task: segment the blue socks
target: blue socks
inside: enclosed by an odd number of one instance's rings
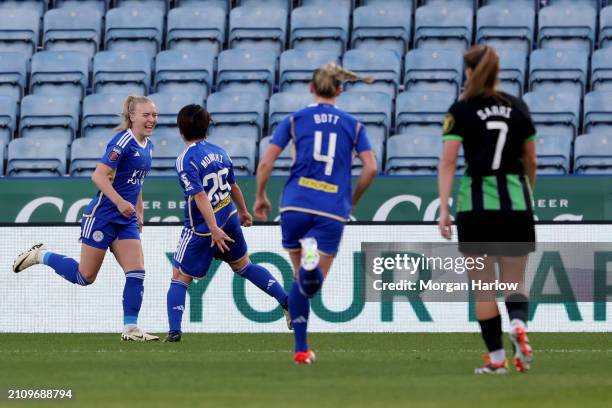
[[[143,299],[143,283],[145,275],[145,270],[134,270],[125,273],[126,279],[123,294],[124,325],[131,324],[136,324]]]
[[[167,311],[169,323],[169,332],[181,332],[181,326],[182,318],[185,308],[186,293],[189,286],[189,284],[172,278],[170,287],[167,294]]]
[[[310,301],[308,297],[303,294],[297,281],[294,281],[289,296],[289,311],[291,316],[295,341],[295,352],[304,352],[308,350],[307,337],[307,329],[310,307]]]
[[[90,284],[81,274],[79,271],[79,264],[73,259],[60,254],[52,253],[54,252],[47,251],[44,255],[42,263],[51,267],[60,276],[73,284],[77,284],[82,286],[86,286]]]
[[[238,272],[241,276],[248,280],[270,296],[274,297],[284,309],[288,309],[288,296],[279,282],[272,276],[268,270],[259,265],[250,263],[244,268]]]
[[[307,297],[312,298],[320,289],[323,283],[324,278],[319,266],[317,266],[314,270],[308,271],[301,266],[299,272],[299,285],[303,292]]]

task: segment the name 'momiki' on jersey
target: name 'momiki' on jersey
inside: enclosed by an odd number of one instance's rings
[[[285,118],[276,128],[271,142],[284,149],[289,142],[293,142],[294,154],[294,161],[289,178],[284,188],[279,211],[297,211],[321,215],[344,221],[348,220],[352,210],[351,193],[351,170],[354,155],[371,149],[364,127],[354,117],[332,105],[326,104],[313,104]]]
[[[153,144],[148,138],[141,145],[130,129],[117,133],[109,142],[105,153],[100,161],[113,169],[112,182],[113,187],[121,197],[135,206],[146,176],[151,168]],[[120,213],[114,203],[99,190],[97,195],[90,203],[84,213],[83,217],[93,217],[120,224],[127,224],[131,221]]]
[[[176,169],[180,184],[184,191],[185,204],[185,227],[189,228],[198,234],[210,234],[208,227],[194,199],[194,195],[200,192],[204,192],[210,201],[214,211],[217,224],[220,228],[225,224],[228,218],[237,211],[231,197],[231,185],[235,184],[233,165],[229,155],[221,148],[205,141],[191,143],[178,157],[176,163]]]

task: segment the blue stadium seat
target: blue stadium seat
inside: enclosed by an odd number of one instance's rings
[[[235,176],[246,176],[254,174],[256,166],[257,140],[246,136],[241,133],[223,132],[218,132],[207,137],[207,141],[224,149],[231,158]]]
[[[498,5],[507,6],[508,4],[517,5],[522,7],[526,6],[531,8],[537,11],[539,8],[539,1],[529,0],[483,0],[482,3],[484,5]]]
[[[32,57],[30,83],[30,93],[41,94],[71,95],[76,96],[80,99],[84,96],[89,85],[89,73],[90,59],[86,54],[76,51],[42,51],[37,53]]]
[[[115,0],[115,7],[130,7],[134,6],[143,8],[149,10],[156,9],[165,14],[167,7],[167,0]]]
[[[421,0],[421,5],[444,6],[451,6],[458,5],[462,7],[467,7],[473,11],[475,6],[476,0]]]
[[[79,97],[59,95],[28,95],[22,99],[20,116],[19,131],[20,137],[51,139],[61,142],[67,145],[74,139],[79,128],[80,106],[80,102]]]
[[[309,104],[313,103],[313,95],[307,93],[279,92],[272,95],[269,104],[269,120],[268,120],[270,132],[271,134],[279,123],[288,115],[306,107]]]
[[[93,88],[95,93],[128,93],[146,95],[151,83],[151,60],[148,54],[143,52],[137,51],[128,52],[120,51],[103,51],[95,54],[93,65]]]
[[[217,55],[223,47],[225,41],[226,21],[226,12],[219,7],[182,7],[170,10],[168,14],[168,23],[166,39],[166,47],[169,49],[208,51]]]
[[[571,163],[570,158],[571,154],[572,138],[567,136],[553,133],[551,134],[544,133],[538,135],[536,141],[537,163],[538,161],[537,170],[538,174],[568,174],[569,172]]]
[[[27,62],[26,58],[22,53],[16,52],[0,52],[0,95],[10,96],[17,100],[20,100],[24,93],[27,80]]]
[[[344,54],[343,61],[343,66],[348,69],[362,76],[374,76],[374,81],[371,85],[361,81],[345,82],[345,90],[358,91],[369,91],[384,92],[394,98],[399,88],[401,73],[401,58],[395,51],[387,49],[361,49],[348,51]]]
[[[601,133],[593,133],[579,136],[575,139],[574,160],[574,173],[581,174],[612,174],[612,138],[609,134]]]
[[[561,92],[572,92],[581,96],[584,92],[587,82],[589,60],[589,56],[587,52],[581,49],[539,49],[532,52],[530,59],[529,88],[533,91],[539,90]]]
[[[302,49],[327,49],[335,51],[338,55],[342,54],[346,48],[349,35],[349,14],[347,10],[341,7],[338,7],[328,2],[328,5],[322,6],[307,6],[294,9],[291,15],[291,29],[290,42],[291,48]]]
[[[9,51],[20,52],[24,54],[26,58],[30,58],[35,51],[38,43],[40,28],[40,15],[37,11],[30,9],[0,9],[0,52]]]
[[[535,26],[535,13],[533,7],[510,4],[503,4],[486,6],[479,9],[477,13],[477,25],[476,42],[480,44],[486,44],[499,50],[503,48],[519,49],[525,53],[531,51],[533,42]]]
[[[500,63],[500,71],[499,76],[502,90],[510,94],[518,97],[522,96],[525,83],[525,79],[527,70],[527,55],[523,50],[515,49],[498,49],[497,51]]]
[[[265,115],[266,101],[259,93],[247,92],[218,92],[210,95],[207,100],[207,109],[211,114],[213,122],[209,130],[210,135],[217,133],[224,134],[224,132],[235,134],[240,134],[257,141],[261,136],[265,121]]]
[[[122,7],[109,10],[106,15],[105,44],[105,50],[133,52],[134,51],[139,51],[147,53],[150,58],[154,57],[160,49],[162,44],[164,21],[164,13],[156,8],[147,8],[143,6],[137,7]]]
[[[279,8],[287,12],[291,10],[291,6],[292,0],[238,0],[235,2],[237,6],[258,7],[266,6],[269,7]]]
[[[156,106],[158,115],[157,126],[155,129],[154,133],[177,133],[177,116],[180,110],[187,105],[194,104],[203,105],[204,100],[203,95],[182,93],[178,94],[160,93],[150,94],[149,96],[153,101]]]
[[[155,88],[158,92],[181,93],[193,93],[207,95],[210,93],[213,83],[215,56],[213,53],[203,50],[196,51],[174,50],[167,50],[159,53],[156,58],[155,65]]]
[[[31,10],[35,11],[42,16],[49,6],[52,0],[3,0],[0,4],[0,9],[8,9],[13,10],[17,9],[22,10]]]
[[[8,153],[7,176],[62,176],[66,171],[67,154],[68,148],[67,144],[57,140],[41,138],[20,138],[10,142],[8,148]]]
[[[453,6],[449,5],[435,6],[421,6],[416,10],[415,19],[415,48],[454,48],[463,50],[469,46],[472,42],[472,34],[473,12],[470,8],[459,5]]]
[[[3,155],[5,148],[9,142],[11,140],[16,129],[17,115],[17,100],[9,96],[0,95],[0,149]],[[2,173],[3,163],[0,163],[0,173]]]
[[[448,92],[456,96],[462,83],[463,73],[463,58],[462,54],[459,50],[449,49],[415,49],[408,52],[405,58],[405,70],[404,81],[406,90],[423,91],[427,90],[432,91],[441,91]]]
[[[612,133],[612,91],[594,91],[587,94],[584,99],[584,116],[583,125],[585,133],[602,132]]]
[[[105,15],[106,11],[110,8],[110,4],[111,0],[55,0],[55,7],[68,10],[80,9],[91,10],[97,10],[101,15]]]
[[[271,50],[261,50],[232,49],[221,52],[218,57],[217,72],[217,91],[226,91],[256,92],[267,99],[273,90],[275,79],[276,63],[277,57],[275,52]]]
[[[280,59],[279,82],[279,87],[282,92],[287,92],[308,93],[310,89],[308,85],[312,78],[313,71],[320,66],[326,63],[332,62],[339,63],[339,57],[334,51],[324,50],[287,50],[281,54]]]
[[[93,58],[94,54],[98,51],[101,40],[102,24],[102,16],[97,9],[59,9],[49,10],[44,17],[43,46],[46,50],[61,51],[79,51],[87,54],[89,58]]]
[[[271,5],[264,6],[238,7],[231,10],[230,17],[229,42],[230,48],[238,48],[252,50],[258,49],[270,50],[275,52],[277,56],[284,50],[287,36],[287,31],[288,15],[285,9],[275,7]]]
[[[415,135],[411,134],[399,134],[390,138],[387,142],[386,174],[391,175],[436,175],[439,162],[439,158],[442,150],[442,139],[439,134],[432,134]]]
[[[562,4],[558,5],[545,7],[540,10],[538,22],[539,26],[538,41],[538,46],[542,48],[577,48],[585,50],[589,55],[594,47],[596,31],[596,22],[597,13],[595,9],[578,5],[568,4]]]
[[[175,7],[194,7],[198,8],[207,7],[214,7],[219,8],[223,11],[226,16],[230,8],[230,4],[229,4],[231,0],[175,0]]]
[[[90,176],[100,162],[100,158],[105,154],[106,148],[112,136],[109,132],[108,134],[85,138],[78,138],[73,141],[71,145],[69,172],[70,176]]]
[[[583,6],[588,6],[598,11],[601,7],[602,0],[547,0],[547,5],[556,5],[569,4]]]
[[[272,171],[271,175],[282,176],[288,176],[294,161],[292,156],[293,146],[291,141],[287,146],[282,152],[275,162]],[[263,138],[262,138],[259,144],[259,158],[261,159],[265,153],[269,144],[273,136],[268,136]]]
[[[378,173],[382,173],[383,169],[385,150],[385,139],[376,134],[371,134],[367,133],[368,139],[374,153],[377,165]],[[357,176],[361,173],[363,166],[358,154],[355,154],[352,164],[352,170],[351,172],[353,176]]]
[[[612,91],[612,49],[600,49],[593,53],[591,61],[591,90],[601,90]]]
[[[401,56],[404,55],[410,43],[412,13],[412,9],[407,7],[399,6],[395,3],[383,3],[374,5],[359,7],[355,9],[353,16],[353,29],[351,39],[351,47],[359,49],[363,48],[372,49],[390,49],[396,52]]]
[[[185,150],[186,146],[179,133],[178,130],[171,132],[165,132],[159,133],[156,128],[151,139],[154,145],[154,151],[150,175],[161,176],[176,176],[176,158]]]
[[[396,103],[396,118],[395,123],[396,129],[396,133],[425,134],[441,134],[443,121],[448,110],[455,99],[453,95],[447,92],[425,91],[408,91],[399,94]]]
[[[355,0],[335,0],[331,3],[336,7],[339,7],[345,10],[350,14],[354,7]],[[330,4],[329,0],[299,0],[299,5],[301,6],[324,7]],[[256,1],[258,0],[251,0]]]
[[[530,110],[533,121],[537,128],[538,134],[556,134],[566,136],[573,139],[576,135],[579,127],[580,117],[580,96],[570,93],[561,93],[538,91],[526,93],[523,98]]]
[[[601,10],[600,17],[599,28],[600,26],[599,37],[599,48],[608,48],[612,47],[612,5],[609,5]]]
[[[364,5],[373,5],[377,6],[387,4],[391,4],[395,7],[399,7],[408,8],[412,11],[415,7],[417,2],[416,0],[363,0],[360,2]]]
[[[109,141],[114,133],[113,129],[120,124],[120,119],[119,114],[121,113],[124,100],[129,95],[126,93],[110,93],[106,94],[95,94],[86,96],[83,101],[83,113],[81,127],[81,137],[106,137]]]

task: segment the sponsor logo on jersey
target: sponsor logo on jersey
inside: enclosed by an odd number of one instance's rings
[[[188,179],[186,174],[185,173],[181,173],[180,178],[183,183],[185,191],[189,191],[193,190],[193,187]]]
[[[102,231],[96,230],[93,234],[93,240],[96,242],[100,242],[104,239],[104,235]]]
[[[443,134],[446,134],[452,130],[454,126],[455,121],[453,115],[449,113],[447,113],[444,119],[443,126]]]
[[[119,158],[122,152],[122,148],[118,146],[114,146],[108,156],[109,160],[112,161],[117,161]]]

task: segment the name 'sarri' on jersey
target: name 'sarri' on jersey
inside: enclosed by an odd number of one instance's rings
[[[151,168],[153,143],[147,138],[143,144],[139,142],[130,129],[117,133],[109,142],[105,153],[100,161],[113,169],[112,182],[113,187],[121,197],[135,206],[146,176]],[[84,217],[93,217],[121,224],[132,222],[120,213],[114,203],[99,190],[97,196],[92,200],[84,213]]]
[[[186,203],[185,208],[185,227],[189,228],[197,234],[206,235],[210,234],[208,227],[194,199],[194,195],[200,192],[204,192],[210,201],[215,214],[217,225],[222,227],[230,216],[237,212],[231,197],[231,185],[235,184],[233,165],[229,155],[220,147],[205,141],[191,143],[178,157],[176,163],[176,168],[180,184],[183,189]]]
[[[462,142],[467,168],[461,182],[456,211],[488,210],[521,211],[531,209],[531,190],[525,174],[523,162],[524,143],[536,139],[536,131],[527,107],[523,101],[511,95],[500,93],[499,97],[480,97],[457,101],[450,109],[445,119],[443,134],[443,140],[458,140]]]
[[[280,211],[298,211],[326,216],[343,221],[347,221],[352,211],[351,194],[351,169],[354,155],[371,149],[364,127],[354,117],[332,105],[326,104],[313,104],[285,118],[276,129],[271,142],[284,149],[292,141],[295,154],[290,176],[286,184],[281,198]]]

